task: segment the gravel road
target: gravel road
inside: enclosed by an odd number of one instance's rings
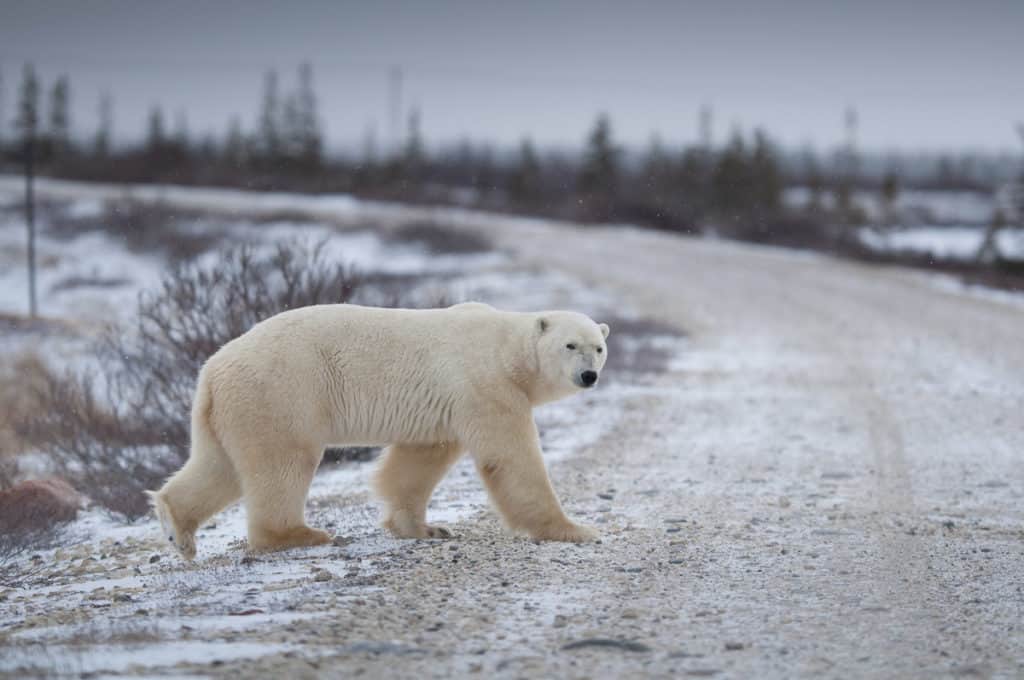
[[[408,647],[370,655],[348,650],[341,655],[371,676],[443,677],[475,671],[503,677],[578,677],[683,676],[706,677],[1020,677],[1024,672],[1024,465],[1024,307],[942,289],[919,273],[861,266],[816,256],[643,232],[558,226],[529,222],[490,233],[505,247],[536,265],[558,268],[619,295],[625,305],[690,331],[690,353],[649,388],[616,394],[623,416],[614,431],[581,454],[550,466],[555,484],[571,511],[602,528],[602,542],[581,547],[511,541],[496,531],[490,512],[461,525],[459,541],[420,546],[403,567],[387,570],[380,601],[368,603],[366,635],[379,620],[406,626]],[[320,660],[319,670],[338,669],[339,660]]]
[[[372,560],[346,562],[327,552],[282,559],[315,561],[333,572],[314,567],[293,618],[268,619],[259,632],[237,637],[277,651],[255,659],[246,649],[213,665],[180,663],[166,671],[218,676],[439,678],[476,674],[500,677],[921,677],[1022,677],[1024,664],[1024,306],[944,288],[920,273],[841,262],[818,256],[622,229],[578,228],[526,219],[480,221],[461,213],[455,223],[485,232],[524,263],[565,272],[614,296],[624,307],[687,330],[687,353],[643,386],[601,384],[619,414],[603,437],[548,466],[569,514],[600,529],[602,541],[588,545],[540,544],[506,535],[491,512],[474,501],[449,522],[459,537],[449,541],[369,540]],[[199,604],[211,589],[209,578],[188,591],[186,580],[144,563],[136,571],[154,570],[154,583]],[[480,490],[466,467],[438,491],[449,499]],[[201,567],[227,583],[241,574],[237,556]],[[335,501],[373,526],[375,517],[365,495]],[[368,567],[373,573],[356,597],[346,594]],[[184,639],[202,639],[194,626],[183,626]]]

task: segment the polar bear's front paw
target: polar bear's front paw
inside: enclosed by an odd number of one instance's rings
[[[431,525],[415,521],[401,515],[397,514],[384,521],[383,525],[395,538],[418,539],[426,538],[441,539],[448,539],[453,537],[451,531],[444,527]]]
[[[428,538],[447,539],[454,537],[450,530],[444,527],[438,526],[425,525]]]
[[[532,539],[541,540],[580,543],[588,542],[598,538],[598,532],[594,529],[590,527],[574,523],[570,521],[547,527],[535,532],[531,532]]]

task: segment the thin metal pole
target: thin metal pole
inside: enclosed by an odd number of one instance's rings
[[[36,286],[36,263],[35,242],[36,238],[34,202],[34,141],[30,136],[26,143],[25,172],[26,173],[25,206],[28,235],[28,247],[27,252],[28,264],[30,317],[35,320],[38,312]]]

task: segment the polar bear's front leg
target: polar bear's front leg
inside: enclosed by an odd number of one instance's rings
[[[463,449],[456,441],[426,445],[397,444],[388,448],[375,476],[374,485],[379,496],[385,501],[386,507],[383,526],[398,538],[451,538],[450,532],[443,527],[431,526],[426,523],[426,508],[434,488],[448,470],[459,458]]]
[[[596,538],[597,534],[593,529],[572,522],[565,514],[552,487],[543,462],[538,434],[532,418],[528,415],[524,417],[506,417],[479,433],[469,445],[474,454],[477,467],[493,502],[511,529],[525,532],[534,539],[573,542],[585,542]]]

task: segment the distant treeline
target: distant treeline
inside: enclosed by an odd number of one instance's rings
[[[101,99],[99,126],[91,140],[72,139],[69,107],[71,87],[67,77],[60,77],[48,88],[42,88],[31,66],[24,68],[12,134],[1,140],[4,170],[16,171],[30,149],[39,173],[57,177],[126,183],[153,182],[312,192],[343,192],[379,199],[449,203],[588,221],[625,221],[684,232],[710,229],[737,238],[796,243],[832,238],[863,219],[851,197],[855,189],[877,191],[889,203],[906,187],[991,191],[997,172],[976,156],[942,157],[930,173],[907,173],[899,157],[867,163],[851,141],[828,156],[811,152],[785,154],[762,129],[746,134],[736,130],[724,144],[712,145],[709,140],[684,148],[669,148],[654,138],[646,152],[629,154],[615,140],[610,119],[599,115],[580,151],[539,150],[526,138],[515,151],[497,152],[490,146],[466,142],[430,152],[421,135],[418,111],[409,112],[404,140],[397,148],[381,151],[370,139],[360,154],[327,155],[310,65],[301,65],[294,89],[283,92],[276,72],[266,73],[260,109],[249,129],[233,117],[223,137],[192,138],[183,119],[171,123],[159,107],[150,112],[145,140],[131,146],[113,144],[113,103],[109,96]],[[784,209],[781,192],[788,184],[808,187],[813,199],[799,216]]]

